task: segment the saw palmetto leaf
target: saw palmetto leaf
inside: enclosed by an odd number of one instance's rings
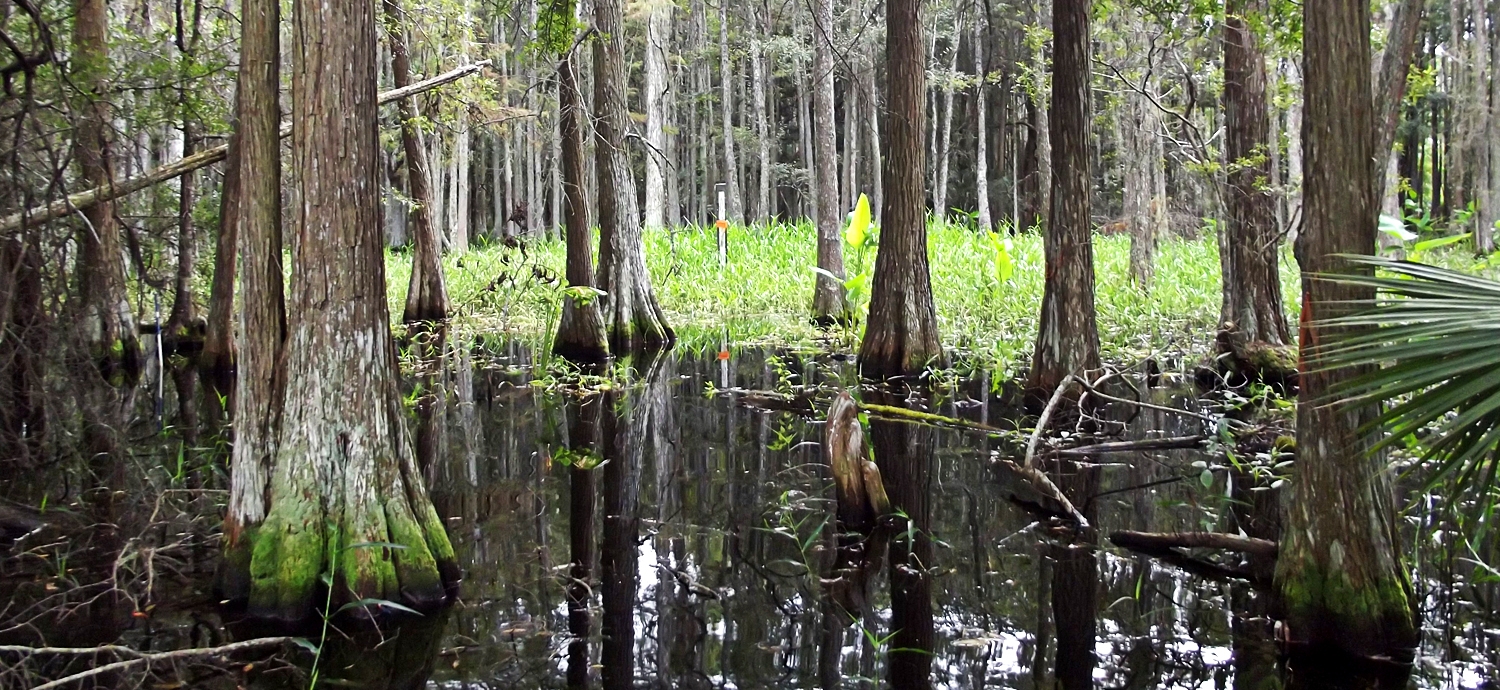
[[[1500,282],[1433,266],[1385,258],[1347,256],[1346,260],[1378,269],[1374,275],[1325,275],[1318,278],[1376,289],[1376,300],[1354,314],[1324,321],[1326,326],[1348,327],[1316,355],[1319,368],[1375,367],[1347,382],[1335,392],[1348,400],[1388,403],[1365,431],[1383,435],[1374,447],[1385,448],[1419,438],[1420,459],[1432,484],[1451,481],[1453,499],[1463,496],[1493,497],[1500,458]]]

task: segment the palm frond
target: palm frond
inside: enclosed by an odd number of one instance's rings
[[[1420,438],[1420,462],[1428,471],[1429,486],[1448,480],[1458,490],[1453,496],[1492,497],[1500,461],[1500,282],[1425,264],[1377,257],[1343,256],[1345,260],[1377,269],[1371,275],[1323,274],[1318,279],[1375,289],[1376,299],[1354,314],[1321,321],[1321,325],[1346,328],[1316,355],[1318,368],[1374,367],[1340,386],[1334,393],[1345,399],[1390,404],[1364,430],[1382,436],[1373,447],[1379,449],[1407,443],[1409,439]]]

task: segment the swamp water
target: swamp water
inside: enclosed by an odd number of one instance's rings
[[[1071,533],[1017,504],[1018,490],[992,459],[1022,460],[1015,440],[911,422],[869,419],[868,438],[897,519],[883,524],[862,568],[838,578],[831,570],[857,539],[836,533],[833,480],[823,452],[821,416],[833,391],[856,381],[852,362],[752,349],[724,358],[676,350],[636,370],[629,385],[591,378],[587,394],[561,385],[520,346],[454,351],[409,373],[407,391],[416,402],[412,428],[437,510],[446,520],[464,575],[457,604],[439,616],[376,633],[346,634],[336,623],[318,663],[319,678],[331,687],[551,688],[602,687],[1273,688],[1287,681],[1264,597],[1246,583],[1200,577],[1110,545],[1102,535],[1120,529],[1158,531],[1231,530],[1233,484],[1220,451],[1166,450],[1103,455],[1092,465],[1048,459],[1043,464],[1094,527]],[[1452,562],[1447,569],[1419,564],[1425,642],[1409,683],[1420,688],[1490,688],[1500,654],[1493,608],[1462,597],[1494,587],[1456,587]],[[1008,430],[1026,424],[1014,385],[981,375],[942,382],[923,399],[885,395],[880,401]],[[1206,423],[1192,414],[1110,406],[1097,429],[1111,441],[1204,434]],[[196,638],[180,629],[215,615],[208,605],[154,631],[128,630],[125,640],[164,649]],[[1156,405],[1198,412],[1209,407],[1189,388],[1144,389],[1141,394]],[[305,674],[264,674],[255,685],[307,686]],[[802,411],[797,392],[818,390],[818,412]]]

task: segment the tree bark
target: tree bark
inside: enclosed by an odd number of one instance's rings
[[[186,340],[199,341],[204,335],[199,323],[200,317],[192,282],[197,260],[197,235],[192,212],[197,201],[197,173],[189,172],[180,177],[179,190],[177,253],[177,266],[174,283],[174,301],[166,327],[167,337],[176,343]],[[201,24],[201,2],[192,2],[191,18],[183,16],[185,3],[179,1],[176,6],[177,16],[177,44],[183,64],[183,85],[191,79],[191,66],[195,64]],[[179,86],[178,99],[181,112],[182,159],[193,155],[199,143],[199,133],[185,86]]]
[[[450,306],[440,259],[440,241],[430,215],[431,196],[425,148],[418,128],[416,103],[409,99],[403,99],[398,103],[401,131],[401,138],[406,167],[410,225],[414,243],[409,284],[402,322],[409,324],[425,321],[442,321],[448,317]],[[399,89],[410,84],[410,61],[400,0],[383,0],[382,4],[390,50],[394,86]]]
[[[1496,225],[1500,220],[1500,37],[1492,37],[1490,44],[1490,64],[1489,107],[1487,114],[1488,170],[1488,186],[1482,191],[1485,195],[1475,236],[1476,248],[1482,255],[1496,251]]]
[[[1449,19],[1450,30],[1449,55],[1452,83],[1449,93],[1452,101],[1445,178],[1447,182],[1445,197],[1451,214],[1456,215],[1466,210],[1475,199],[1474,179],[1478,166],[1482,104],[1487,98],[1487,89],[1482,87],[1486,65],[1484,60],[1474,59],[1484,35],[1482,0],[1474,5],[1480,13],[1472,14],[1469,0],[1451,0]],[[1477,19],[1474,37],[1470,39],[1468,27],[1471,19]],[[1472,230],[1471,226],[1454,228],[1459,231]]]
[[[1050,213],[1053,178],[1053,155],[1051,133],[1050,90],[1045,77],[1048,71],[1044,44],[1038,41],[1031,58],[1030,72],[1031,84],[1027,91],[1028,138],[1026,159],[1028,164],[1025,189],[1028,208],[1022,229],[1045,224]],[[1037,29],[1052,29],[1053,21],[1050,0],[1037,0]]]
[[[77,317],[83,346],[105,379],[112,382],[132,382],[141,374],[142,358],[134,317],[126,297],[126,277],[119,230],[112,203],[106,201],[84,208],[77,238],[79,250],[75,269],[78,295]],[[107,99],[108,33],[108,9],[106,0],[74,0],[73,53],[69,67],[72,81],[81,93],[74,139],[74,156],[79,162],[80,180],[89,187],[108,186],[113,180],[111,154],[107,133],[112,131],[113,108]]]
[[[797,102],[798,150],[803,167],[806,172],[806,185],[798,187],[798,213],[800,217],[811,220],[816,234],[818,216],[817,209],[817,195],[819,190],[817,179],[817,166],[813,150],[812,117],[811,99],[809,93],[811,89],[810,80],[799,63],[795,75]]]
[[[1425,8],[1423,0],[1399,0],[1387,36],[1387,42],[1379,63],[1374,85],[1377,114],[1377,137],[1375,151],[1377,158],[1384,160],[1391,150],[1396,136],[1404,101],[1410,69]],[[1384,198],[1385,177],[1379,175],[1376,181],[1380,186],[1376,191],[1376,199]]]
[[[949,165],[951,148],[954,102],[953,79],[956,75],[963,31],[962,18],[956,19],[950,43],[951,54],[942,94],[942,120],[939,133],[937,172],[933,188],[933,214],[936,219],[946,220],[948,208]]]
[[[668,98],[667,57],[670,51],[671,19],[672,6],[664,3],[652,3],[648,11],[644,66],[644,93],[646,121],[646,140],[649,145],[645,154],[646,179],[644,221],[646,229],[659,229],[666,226],[666,180],[667,170],[665,122]]]
[[[980,22],[976,20],[972,36],[972,45],[975,75],[978,80],[974,91],[975,107],[975,119],[973,127],[976,140],[975,178],[977,221],[981,231],[988,232],[993,228],[990,205],[988,167],[989,159],[988,144],[987,81],[984,60],[984,42]]]
[[[813,46],[812,73],[813,108],[812,117],[813,158],[812,175],[815,221],[817,232],[817,266],[831,275],[817,274],[812,309],[814,320],[824,325],[847,320],[850,314],[844,286],[845,272],[838,203],[838,171],[834,114],[833,41],[833,0],[813,0],[812,42]]]
[[[416,467],[399,386],[395,347],[390,333],[380,223],[374,6],[357,0],[327,1],[299,0],[294,3],[293,156],[300,201],[294,229],[291,311],[282,367],[287,374],[284,401],[272,401],[280,412],[263,525],[230,514],[235,536],[249,541],[249,613],[255,617],[298,621],[314,613],[319,574],[331,570],[336,603],[371,598],[394,600],[419,609],[433,609],[446,601],[457,574],[454,553]]]
[[[246,601],[252,593],[251,568],[254,537],[267,516],[267,501],[284,385],[282,358],[286,329],[282,261],[280,137],[279,133],[280,43],[280,6],[278,0],[242,0],[241,69],[237,76],[236,111],[238,162],[226,176],[238,176],[236,212],[231,221],[240,236],[242,306],[239,313],[235,394],[235,440],[232,451],[230,500],[224,527],[225,557],[220,573],[219,588],[226,599]]]
[[[199,358],[207,382],[214,392],[231,400],[236,357],[235,338],[235,289],[239,243],[239,216],[243,195],[241,177],[240,129],[237,113],[232,122],[233,131],[230,135],[220,192],[220,228],[215,243],[214,271],[210,290],[209,309],[204,346]]]
[[[851,73],[845,83],[842,119],[844,131],[844,160],[842,192],[844,209],[853,209],[861,192],[858,174],[861,151],[859,141],[858,113],[861,109],[860,103],[862,99],[856,86],[864,68],[856,58],[851,65]]]
[[[460,107],[456,122],[447,186],[449,197],[446,206],[448,220],[446,230],[446,247],[449,252],[460,253],[467,252],[469,247],[469,180],[471,132],[468,123],[467,107]],[[534,202],[537,172],[534,165],[528,168],[528,189],[532,191],[527,208],[527,235],[534,234],[535,223],[534,215],[541,212],[540,206]],[[535,151],[535,139],[528,137],[527,151]],[[467,62],[467,56],[460,56],[461,61]]]
[[[1120,106],[1123,125],[1120,134],[1125,152],[1125,169],[1123,177],[1124,216],[1130,235],[1130,279],[1140,290],[1149,292],[1154,276],[1155,250],[1160,236],[1164,234],[1165,198],[1158,195],[1158,188],[1165,174],[1160,132],[1161,120],[1158,109],[1142,94],[1131,92],[1125,95]],[[1140,88],[1155,94],[1155,80],[1147,75]]]
[[[752,22],[757,34],[751,41],[752,95],[758,154],[758,183],[755,212],[755,218],[762,223],[770,224],[775,215],[772,203],[772,182],[771,133],[767,115],[767,85],[769,68],[762,44],[762,37],[770,37],[771,31],[762,18],[767,10],[761,3],[751,3]]]
[[[600,245],[597,285],[603,292],[603,315],[611,351],[618,355],[661,348],[670,345],[674,338],[657,302],[645,262],[643,238],[635,209],[634,185],[623,139],[627,121],[625,100],[624,29],[623,11],[620,0],[594,0],[595,27],[599,34],[594,43],[594,65]]]
[[[1219,346],[1221,353],[1232,356],[1235,368],[1250,378],[1284,379],[1292,374],[1291,352],[1283,351],[1290,340],[1281,298],[1278,235],[1271,185],[1269,157],[1270,140],[1265,59],[1253,26],[1268,7],[1260,0],[1230,0],[1223,36],[1225,75],[1222,99],[1225,114],[1227,187],[1226,250],[1223,262],[1223,297],[1221,307]]]
[[[729,50],[728,35],[728,3],[720,2],[719,47],[721,71],[720,77],[721,93],[722,135],[724,150],[724,180],[726,184],[726,201],[728,220],[732,223],[743,224],[743,214],[739,172],[739,167],[736,157],[732,114],[733,110],[733,89],[735,81]]]
[[[934,688],[932,673],[934,641],[933,568],[936,562],[931,534],[933,518],[934,431],[923,426],[887,421],[871,421],[870,426],[871,446],[884,484],[889,490],[890,508],[899,512],[890,538],[888,570],[891,588],[891,636],[888,668],[891,687],[918,690]]]
[[[558,67],[560,120],[562,133],[562,162],[566,208],[566,277],[569,287],[584,289],[593,287],[594,271],[591,244],[592,234],[588,217],[588,204],[585,186],[583,123],[586,116],[578,87],[572,54],[571,49],[561,57]],[[565,296],[559,327],[553,345],[553,353],[580,362],[602,362],[608,355],[607,340],[603,321],[598,308],[599,301],[591,291],[583,290],[586,294]]]
[[[925,162],[923,152],[925,125],[924,101],[926,85],[919,0],[888,0],[886,45],[889,97],[886,126],[888,145],[883,177],[887,187],[882,215],[880,244],[874,270],[870,314],[859,355],[860,373],[869,378],[886,378],[919,373],[930,364],[940,364],[943,358],[930,282],[924,202]]]
[[[1362,428],[1374,415],[1372,406],[1329,401],[1339,385],[1363,372],[1349,369],[1328,370],[1318,365],[1319,352],[1340,332],[1322,324],[1374,299],[1373,290],[1313,278],[1318,275],[1359,271],[1333,255],[1375,253],[1376,203],[1374,196],[1374,117],[1370,86],[1369,5],[1361,0],[1329,0],[1304,5],[1305,114],[1304,141],[1306,148],[1305,219],[1297,253],[1303,273],[1303,303],[1300,339],[1302,370],[1297,411],[1298,456],[1274,580],[1285,604],[1287,631],[1292,640],[1366,656],[1385,655],[1408,658],[1417,639],[1410,606],[1410,588],[1399,552],[1389,477],[1379,458],[1366,453],[1370,440]]]
[[[1051,147],[1054,158],[1049,219],[1044,231],[1045,279],[1038,337],[1027,388],[1047,396],[1070,374],[1080,374],[1100,368],[1099,347],[1094,300],[1094,271],[1092,246],[1089,135],[1092,125],[1090,81],[1090,3],[1086,0],[1053,0],[1054,32]]]
[[[864,71],[863,90],[865,98],[865,118],[868,122],[868,147],[870,164],[869,168],[872,175],[870,199],[872,217],[878,217],[884,207],[883,159],[879,129],[879,115],[882,111],[879,90],[876,80],[875,67],[877,62],[873,55],[875,48],[873,41],[870,47],[871,57],[867,58],[870,68]]]
[[[589,688],[590,666],[589,641],[592,631],[590,606],[594,581],[596,506],[598,499],[597,468],[583,468],[576,463],[568,469],[569,485],[569,582],[566,588],[569,632],[573,637],[568,647],[567,680],[569,688]],[[569,448],[576,456],[599,453],[601,404],[601,395],[591,395],[576,404],[576,412],[569,426]]]

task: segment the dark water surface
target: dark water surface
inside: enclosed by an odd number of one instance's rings
[[[896,517],[881,524],[870,539],[837,533],[832,479],[822,447],[822,418],[832,391],[855,383],[854,365],[831,357],[748,349],[729,356],[677,351],[637,367],[628,384],[588,378],[583,392],[516,345],[454,350],[416,366],[406,390],[415,399],[414,435],[438,512],[446,518],[464,574],[459,602],[441,616],[373,634],[333,634],[318,671],[330,687],[551,688],[864,688],[1277,688],[1289,682],[1266,599],[1243,582],[1205,579],[1112,546],[1103,536],[1114,530],[1238,532],[1274,494],[1246,491],[1244,475],[1231,476],[1221,449],[1136,452],[1098,457],[1092,465],[1049,459],[1043,465],[1092,523],[1089,530],[1067,530],[1017,505],[1015,480],[995,468],[994,457],[1022,460],[1017,443],[960,430],[872,418],[867,433]],[[1473,569],[1460,560],[1432,561],[1429,543],[1414,558],[1425,640],[1408,684],[1422,688],[1491,688],[1500,656],[1492,584],[1456,587]],[[928,411],[1008,430],[1024,422],[1015,385],[981,374],[939,382],[922,396],[859,391],[862,400]],[[1105,407],[1093,428],[1108,441],[1212,433],[1197,416],[1156,410]],[[208,644],[212,602],[205,597],[159,628],[127,619],[126,641],[157,649]],[[1147,388],[1137,380],[1140,395],[1156,405],[1199,412],[1212,406],[1187,387]],[[766,409],[785,406],[750,390],[796,393],[818,386],[817,413]],[[305,675],[274,672],[260,681],[306,686]],[[207,592],[209,566],[199,567],[192,591]]]
[[[1244,583],[1211,582],[1115,548],[1098,536],[1117,529],[1235,531],[1227,471],[1205,481],[1202,467],[1224,461],[1192,449],[1109,455],[1090,468],[1053,460],[1047,466],[1097,527],[1082,535],[1054,535],[1011,500],[1015,486],[992,467],[992,453],[1016,454],[1016,446],[963,431],[879,420],[869,422],[870,440],[894,508],[909,518],[889,537],[887,558],[868,569],[868,599],[859,621],[831,602],[830,567],[845,537],[835,537],[832,479],[821,447],[821,416],[764,410],[754,396],[722,389],[789,390],[802,386],[838,387],[854,383],[854,366],[834,359],[740,350],[725,362],[711,354],[673,353],[639,371],[632,386],[583,397],[540,386],[526,352],[512,349],[475,367],[460,365],[422,383],[445,393],[419,428],[436,453],[429,472],[434,501],[449,523],[466,576],[461,601],[449,617],[431,682],[441,687],[977,687],[1276,688],[1283,679],[1265,599]],[[1452,619],[1439,623],[1413,682],[1422,687],[1478,687],[1498,657],[1496,635]],[[941,384],[933,394],[884,402],[1011,429],[1022,416],[1015,388],[980,376]],[[1205,433],[1201,419],[1154,410],[1106,410],[1100,431],[1122,440]],[[1156,405],[1195,410],[1204,406],[1188,388],[1145,391]],[[1459,660],[1450,634],[1475,655]]]

